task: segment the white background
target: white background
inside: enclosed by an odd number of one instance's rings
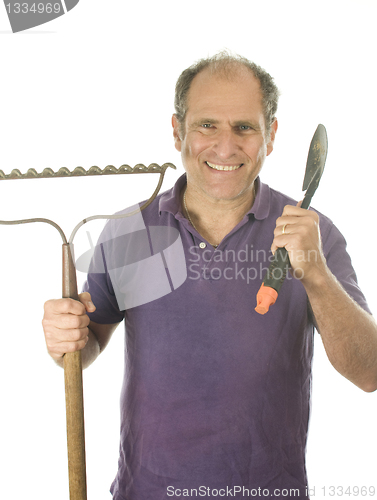
[[[163,189],[169,188],[182,172],[179,155],[173,147],[170,122],[175,81],[182,70],[197,59],[227,48],[256,61],[273,75],[282,93],[278,114],[279,129],[273,154],[266,161],[261,180],[294,197],[299,199],[309,144],[318,122],[326,125],[329,139],[329,150],[325,173],[312,205],[334,221],[346,237],[360,284],[375,314],[377,310],[375,276],[376,96],[376,2],[371,0],[283,1],[163,1],[83,0],[71,11],[57,20],[25,32],[12,35],[4,6],[0,6],[0,43],[1,65],[0,94],[0,168],[7,174],[14,168],[35,170],[114,165],[171,161],[177,165],[178,172],[168,171]],[[48,225],[36,224],[0,228],[1,288],[1,467],[0,498],[68,499],[63,371],[55,366],[46,353],[41,324],[44,300],[61,295],[61,242],[58,233]],[[315,348],[313,399],[307,455],[308,478],[316,497],[324,497],[323,486],[376,486],[376,393],[366,394],[344,379],[329,364],[318,335]],[[51,180],[9,181],[0,182],[0,220],[43,216],[55,220],[68,234],[80,219],[98,213],[111,213],[149,196],[158,177],[151,175],[130,177]],[[108,488],[116,472],[119,431],[118,401],[123,367],[123,330],[119,327],[105,353],[84,373],[87,453],[88,499],[101,500],[110,498]],[[90,248],[86,231],[95,239],[96,227],[87,225],[77,235],[76,256]]]

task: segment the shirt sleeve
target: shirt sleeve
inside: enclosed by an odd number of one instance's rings
[[[101,241],[107,240],[105,235],[109,230],[110,224],[107,224],[94,250],[88,272],[87,279],[83,286],[83,291],[90,292],[93,303],[96,307],[96,311],[88,314],[91,320],[100,324],[112,324],[121,322],[124,318],[124,312],[120,311],[116,298],[109,274],[105,256],[104,245]]]
[[[347,244],[345,239],[343,236],[333,223],[329,221],[325,222],[323,220],[323,225],[326,225],[330,222],[329,226],[327,228],[326,234],[322,235],[323,241],[322,240],[324,255],[325,255],[328,267],[349,295],[365,310],[369,313],[372,314],[365,297],[358,285],[357,277],[352,265],[351,259],[346,249]]]

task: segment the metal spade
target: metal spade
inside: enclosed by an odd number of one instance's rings
[[[324,168],[327,155],[328,143],[326,129],[322,124],[319,124],[315,132],[310,145],[307,161],[305,174],[302,191],[307,190],[300,208],[308,209],[312,198],[319,184]],[[260,288],[257,295],[257,307],[254,309],[260,314],[264,314],[268,311],[270,306],[274,304],[289,269],[290,265],[287,249],[280,248],[275,252],[274,259],[271,263]]]

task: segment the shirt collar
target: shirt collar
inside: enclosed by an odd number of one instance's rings
[[[253,214],[256,219],[262,220],[268,217],[270,210],[270,189],[268,185],[261,182],[259,175],[256,180],[256,189],[257,191],[255,200],[252,207],[247,214]]]
[[[186,174],[183,174],[176,182],[172,189],[167,191],[161,195],[159,202],[159,214],[164,211],[172,213],[175,216],[182,213],[180,195],[182,189],[186,183]],[[257,220],[262,220],[268,217],[270,210],[270,190],[268,185],[261,182],[259,176],[256,178],[256,189],[257,191],[256,198],[253,205],[246,215],[252,214]]]
[[[184,174],[180,177],[179,177],[172,189],[165,192],[161,195],[159,202],[159,213],[166,211],[171,213],[175,216],[183,211],[181,209],[180,194],[182,189],[187,182],[186,179],[186,174]]]

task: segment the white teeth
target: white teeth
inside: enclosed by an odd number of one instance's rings
[[[212,164],[207,161],[207,165],[214,169],[218,170],[231,171],[238,169],[243,164],[232,166],[224,166],[220,165]]]

